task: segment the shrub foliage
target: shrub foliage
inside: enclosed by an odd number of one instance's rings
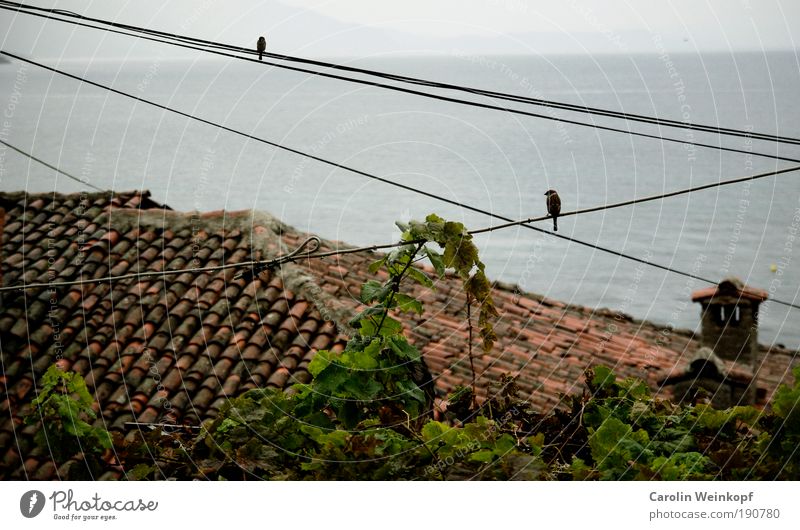
[[[433,384],[425,367],[423,354],[406,339],[400,319],[405,312],[423,313],[423,304],[402,289],[411,282],[434,288],[434,281],[412,264],[426,257],[440,278],[450,269],[462,280],[468,303],[478,304],[478,331],[484,352],[491,351],[496,337],[491,323],[496,314],[489,283],[475,245],[463,225],[430,214],[425,221],[402,225],[404,244],[371,265],[370,272],[387,271],[387,281],[370,280],[363,285],[360,297],[366,308],[349,322],[356,331],[343,352],[319,351],[309,366],[312,382],[293,386],[288,393],[273,389],[251,390],[230,401],[215,420],[206,422],[198,432],[156,430],[113,439],[107,432],[86,422],[94,418],[90,397],[81,377],[52,368],[46,374],[28,422],[43,424],[36,441],[60,461],[79,453],[99,467],[123,471],[128,479],[380,479],[435,480],[482,479],[617,480],[640,479],[800,479],[800,368],[795,370],[795,386],[779,388],[768,411],[742,406],[718,411],[707,405],[680,405],[652,396],[645,382],[633,379],[618,380],[608,367],[597,366],[586,372],[584,394],[563,397],[561,406],[545,414],[521,400],[512,377],[490,383],[489,397],[478,405],[471,387],[459,387],[448,397],[439,422],[433,419]]]

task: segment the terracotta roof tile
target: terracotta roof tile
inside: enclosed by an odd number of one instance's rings
[[[5,295],[0,311],[5,372],[0,382],[4,397],[0,403],[0,425],[0,478],[54,478],[60,471],[33,447],[34,426],[23,427],[21,415],[29,408],[34,384],[61,353],[61,365],[83,374],[111,429],[125,431],[125,421],[156,422],[169,418],[193,424],[214,417],[228,398],[253,387],[286,387],[311,380],[306,366],[319,349],[343,350],[346,340],[334,322],[321,317],[333,314],[344,323],[359,307],[359,284],[372,277],[366,270],[373,257],[351,254],[323,260],[312,260],[283,266],[280,272],[266,271],[249,284],[233,279],[234,269],[213,273],[187,272],[175,277],[57,289],[53,306],[48,289]],[[222,212],[193,216],[175,213],[154,202],[147,191],[74,195],[0,194],[7,211],[0,246],[3,284],[47,280],[48,274],[69,278],[203,266],[249,260],[252,256],[294,247],[307,236],[273,220],[258,223],[252,212]],[[623,376],[646,377],[653,386],[665,371],[682,367],[699,345],[689,332],[671,331],[666,338],[657,326],[608,311],[595,311],[528,294],[517,295],[511,286],[498,285],[494,291],[501,317],[496,325],[501,337],[492,355],[475,354],[480,395],[485,395],[490,382],[507,373],[518,375],[518,384],[533,406],[543,409],[558,406],[559,393],[580,391],[583,368],[603,361]],[[464,298],[456,278],[449,277],[437,282],[435,291],[416,286],[414,294],[428,305],[424,317],[406,321],[412,340],[424,353],[441,395],[470,380]],[[757,373],[768,399],[779,383],[791,379],[790,367],[798,362],[795,353],[775,348],[765,358]],[[313,296],[285,288],[284,277],[309,276],[318,287]],[[55,226],[58,235],[51,264],[38,242]],[[323,249],[332,249],[335,243],[323,243]]]

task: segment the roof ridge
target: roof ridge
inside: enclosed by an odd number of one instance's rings
[[[30,192],[22,190],[16,191],[0,191],[0,202],[19,202],[23,200],[26,202],[33,202],[39,199],[44,199],[52,201],[63,201],[71,199],[78,199],[88,201],[99,198],[107,198],[110,200],[116,198],[122,198],[127,202],[134,198],[140,198],[140,205],[141,209],[166,209],[171,210],[171,208],[165,204],[160,203],[152,199],[152,193],[148,190],[135,190],[116,191],[112,190],[94,191],[83,191],[67,193],[50,191],[46,192]]]

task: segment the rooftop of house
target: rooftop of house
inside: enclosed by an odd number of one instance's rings
[[[700,289],[692,293],[692,301],[699,302],[712,302],[716,300],[725,301],[729,299],[738,300],[746,300],[757,303],[760,303],[768,299],[768,293],[764,290],[745,285],[739,278],[731,277],[721,281],[719,285]]]
[[[179,213],[155,202],[147,191],[117,193],[46,194],[0,193],[2,285],[100,278],[136,272],[195,269],[178,275],[5,292],[0,300],[0,353],[2,357],[0,420],[0,478],[48,479],[63,476],[50,458],[32,443],[36,427],[23,424],[41,376],[53,362],[83,375],[97,403],[98,423],[110,430],[126,430],[126,421],[197,424],[216,415],[228,398],[257,387],[285,388],[309,380],[308,363],[319,349],[342,350],[348,337],[347,321],[359,308],[360,284],[373,277],[367,270],[376,255],[357,253],[289,263],[249,281],[235,278],[236,268],[205,272],[199,268],[278,256],[293,249],[309,236],[262,212],[239,212]],[[474,348],[479,393],[485,396],[490,383],[505,374],[515,375],[523,397],[543,412],[557,406],[562,393],[582,392],[584,369],[602,363],[614,369],[618,375],[640,377],[662,393],[659,382],[686,371],[701,346],[690,331],[668,329],[615,312],[570,305],[497,283],[493,293],[500,315],[495,326],[499,339],[490,355]],[[468,356],[465,298],[457,278],[447,277],[430,289],[414,287],[415,295],[426,304],[425,314],[404,320],[410,339],[422,350],[441,397],[458,385],[467,385],[471,379]],[[757,397],[764,404],[781,382],[791,382],[791,367],[799,362],[795,351],[762,347],[763,359],[756,371]],[[715,358],[728,374],[736,374],[735,363]],[[322,240],[322,250],[346,247],[344,243]]]

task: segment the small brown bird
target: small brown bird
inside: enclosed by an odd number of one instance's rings
[[[260,36],[257,42],[257,50],[259,54],[259,60],[262,60],[263,54],[265,52],[266,48],[266,40],[264,36]]]
[[[554,231],[558,231],[557,224],[557,218],[560,213],[561,209],[561,203],[559,195],[556,191],[551,189],[544,194],[547,198],[546,199],[547,210],[548,214],[552,216],[553,220],[554,227]]]

